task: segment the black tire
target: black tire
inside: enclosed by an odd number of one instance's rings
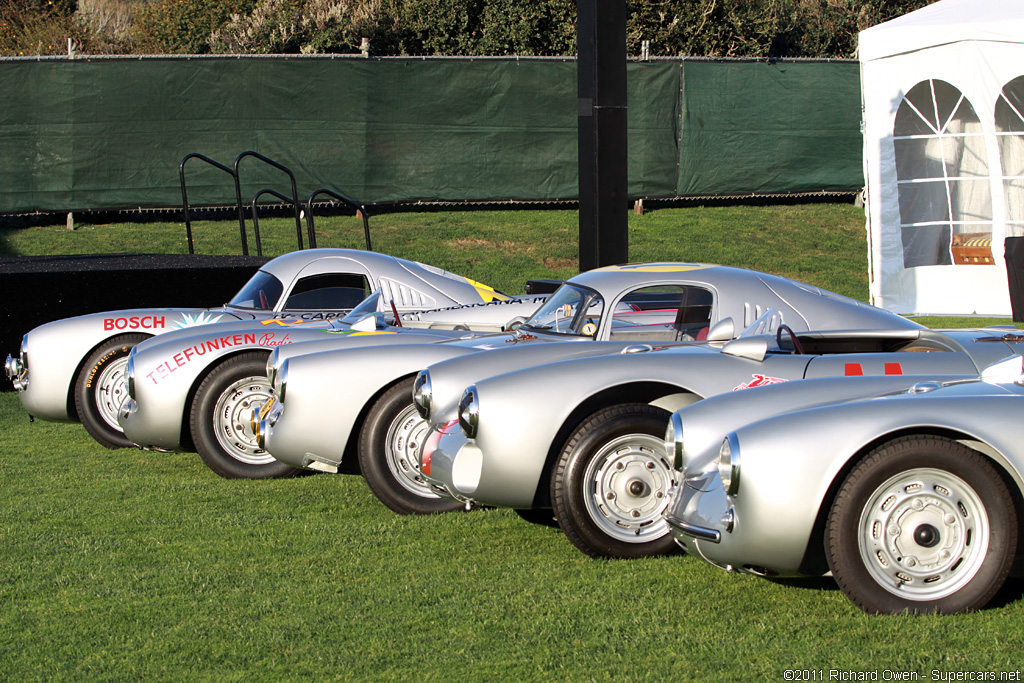
[[[1003,584],[1013,564],[1017,546],[1018,526],[1014,504],[1009,490],[992,463],[977,452],[953,440],[934,436],[912,436],[897,439],[875,449],[845,477],[830,511],[825,531],[826,558],[836,581],[845,594],[859,607],[868,613],[952,613],[976,610],[987,604]]]
[[[416,411],[412,398],[413,378],[407,378],[393,385],[374,402],[361,428],[358,440],[358,458],[362,474],[374,495],[385,505],[397,514],[436,514],[464,509],[461,503],[440,497],[429,488],[420,472],[419,454],[420,446],[427,433],[427,424]]]
[[[259,479],[282,478],[296,475],[300,470],[276,460],[268,453],[257,446],[251,425],[251,411],[258,404],[268,399],[272,392],[266,373],[266,352],[247,352],[231,358],[214,367],[203,380],[193,400],[190,412],[190,429],[196,449],[203,460],[213,471],[225,478]]]
[[[665,555],[679,551],[661,514],[668,502],[668,494],[673,482],[674,472],[664,453],[664,436],[670,415],[666,410],[644,404],[624,404],[603,409],[586,419],[568,439],[555,466],[551,483],[551,496],[556,518],[571,542],[584,553],[593,557],[635,558]]]
[[[109,339],[99,346],[86,360],[75,379],[74,398],[79,419],[90,435],[100,444],[111,449],[130,447],[136,445],[126,438],[117,421],[117,416],[122,404],[127,398],[126,369],[129,354],[134,346],[150,336],[141,334],[128,334]]]

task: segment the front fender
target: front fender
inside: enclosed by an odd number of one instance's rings
[[[735,531],[725,534],[717,549],[708,544],[701,545],[714,561],[735,566],[754,565],[785,573],[797,573],[811,544],[822,540],[815,535],[815,524],[831,503],[832,492],[852,466],[876,446],[900,435],[911,433],[942,433],[978,448],[1008,474],[1020,491],[1023,481],[1018,446],[1024,436],[1024,429],[1019,420],[1007,420],[1006,404],[1018,402],[1005,396],[957,397],[920,400],[919,396],[907,394],[804,410],[755,423],[734,432],[740,446],[741,482],[737,494],[728,498],[735,509]]]
[[[135,333],[158,335],[169,333],[186,316],[200,316],[207,309],[159,309],[153,308],[110,311],[57,320],[34,328],[26,336],[29,365],[28,386],[20,394],[21,402],[29,413],[41,419],[64,421],[78,419],[74,413],[73,384],[76,375],[89,354],[107,340],[124,334]]]
[[[119,416],[119,423],[129,439],[142,446],[176,450],[186,447],[182,440],[193,396],[199,385],[212,369],[227,359],[249,350],[260,350],[268,353],[277,346],[321,338],[324,332],[314,327],[264,325],[262,321],[255,323],[220,324],[188,336],[176,336],[169,339],[155,338],[138,345],[132,355],[132,369],[134,373],[133,411]]]
[[[340,464],[358,431],[369,404],[387,388],[400,379],[414,374],[432,363],[475,351],[473,346],[421,343],[417,344],[367,346],[363,348],[350,348],[293,356],[288,360],[287,389],[280,414],[265,435],[265,448],[277,459],[297,467],[306,466],[311,456],[335,466]]]

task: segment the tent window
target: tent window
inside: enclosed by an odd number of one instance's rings
[[[994,114],[1002,168],[1007,219],[1006,236],[1024,236],[1024,75],[1009,82],[1003,89],[996,103]]]
[[[984,136],[979,119],[972,106],[958,89],[943,80],[928,80],[914,85],[900,104],[895,120],[894,141],[904,267],[962,264],[990,264],[992,222],[991,199]]]

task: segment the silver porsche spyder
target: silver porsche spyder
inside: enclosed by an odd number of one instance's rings
[[[126,437],[142,447],[155,450],[196,450],[209,467],[225,478],[273,478],[294,475],[296,469],[277,461],[258,446],[250,425],[252,409],[272,395],[266,369],[271,350],[287,347],[307,347],[311,350],[433,342],[453,338],[474,338],[480,335],[469,330],[497,331],[534,310],[547,295],[505,297],[488,302],[406,314],[393,310],[388,319],[379,309],[386,306],[380,289],[344,317],[329,320],[273,319],[217,325],[210,328],[168,334],[139,344],[130,353],[126,370],[128,396],[117,416]]]
[[[334,472],[358,460],[362,474],[380,500],[399,513],[425,513],[456,509],[460,503],[442,499],[424,482],[419,466],[419,451],[426,434],[426,424],[412,403],[414,380],[421,369],[448,359],[460,358],[456,371],[432,374],[414,388],[422,401],[434,399],[425,413],[432,416],[453,414],[463,389],[477,378],[565,359],[624,353],[638,356],[657,347],[720,342],[733,338],[738,324],[748,325],[773,306],[794,329],[850,327],[918,330],[920,326],[865,304],[785,278],[733,267],[678,263],[654,263],[602,268],[570,278],[516,333],[438,343],[360,349],[311,354],[300,346],[276,349],[269,369],[277,394],[254,422],[263,446],[276,458],[292,466]],[[520,409],[544,400],[549,385],[559,385],[553,393],[570,388],[556,375],[537,369],[538,384],[524,388],[513,398]],[[512,449],[529,436],[517,434],[508,445]]]
[[[449,388],[441,400],[437,389],[454,385],[449,372],[465,381],[468,377],[450,362],[429,367],[423,386],[433,386],[433,395],[418,399],[434,430],[422,440],[421,472],[437,493],[465,503],[516,508],[526,517],[553,516],[577,548],[594,557],[636,557],[669,552],[675,548],[663,513],[676,476],[661,442],[671,413],[711,396],[740,391],[748,402],[771,401],[771,394],[759,393],[764,386],[809,378],[839,377],[838,384],[864,376],[884,378],[889,389],[904,388],[927,376],[977,376],[981,368],[1014,354],[1023,338],[1008,334],[1006,329],[933,331],[920,327],[884,330],[794,332],[785,325],[768,324],[775,334],[762,334],[756,329],[720,346],[649,348],[637,352],[569,360],[478,379],[463,392],[454,412],[446,408],[454,402]]]
[[[217,309],[167,308],[108,311],[43,324],[24,335],[19,356],[6,358],[6,374],[13,382],[24,408],[36,418],[55,421],[80,421],[97,441],[110,448],[133,445],[124,435],[116,417],[126,397],[125,370],[131,348],[145,339],[181,330],[190,335],[197,326],[245,321],[315,322],[343,316],[375,289],[381,289],[389,308],[393,300],[399,312],[410,312],[507,298],[488,287],[434,267],[378,253],[344,249],[320,249],[294,252],[275,258],[258,270],[229,303]]]
[[[765,576],[832,574],[842,591],[859,607],[870,613],[949,613],[982,608],[1000,588],[1020,554],[1019,537],[1024,515],[1024,425],[1019,418],[1024,402],[1024,378],[1020,356],[1013,356],[970,380],[921,382],[900,393],[868,397],[850,401],[851,391],[839,380],[817,380],[761,390],[768,408],[749,411],[753,404],[744,396],[722,396],[674,414],[666,445],[681,476],[665,513],[674,536],[689,553],[728,570]]]

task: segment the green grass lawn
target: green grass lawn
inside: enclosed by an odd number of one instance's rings
[[[435,681],[689,681],[784,680],[785,669],[898,670],[928,676],[933,671],[1017,671],[1021,666],[1020,632],[1024,629],[1024,584],[1013,580],[994,605],[980,613],[947,617],[868,617],[856,609],[828,578],[779,583],[730,574],[684,556],[637,561],[598,561],[580,554],[557,529],[527,524],[507,510],[493,510],[428,517],[398,517],[376,501],[360,478],[349,475],[318,475],[278,481],[230,481],[219,478],[193,454],[161,454],[132,450],[109,451],[93,443],[79,425],[30,423],[13,393],[0,394],[0,476],[0,678],[7,680],[241,680],[305,679]]]
[[[991,606],[980,613],[947,617],[870,617],[857,610],[828,578],[778,582],[728,574],[685,556],[636,561],[598,561],[580,554],[557,529],[527,524],[505,509],[426,517],[398,517],[378,503],[358,476],[319,475],[279,481],[230,481],[219,478],[195,455],[103,450],[78,425],[31,422],[11,391],[0,396],[0,680],[156,680],[647,681],[785,681],[787,669],[807,670],[806,680],[836,680],[831,671],[917,674],[919,680],[952,680],[955,672],[1020,672],[1024,582],[1013,579]],[[664,209],[630,218],[631,259],[707,261],[754,267],[799,278],[859,299],[868,297],[863,213],[851,205]],[[519,292],[527,278],[568,277],[577,271],[575,211],[396,214],[371,218],[376,249],[439,265],[507,290]],[[93,225],[0,229],[0,255],[116,252],[185,253],[184,228],[176,223]],[[197,253],[237,253],[237,223],[197,223]],[[359,246],[361,225],[349,217],[318,221],[320,246]],[[294,223],[261,220],[269,254],[287,251]]]

